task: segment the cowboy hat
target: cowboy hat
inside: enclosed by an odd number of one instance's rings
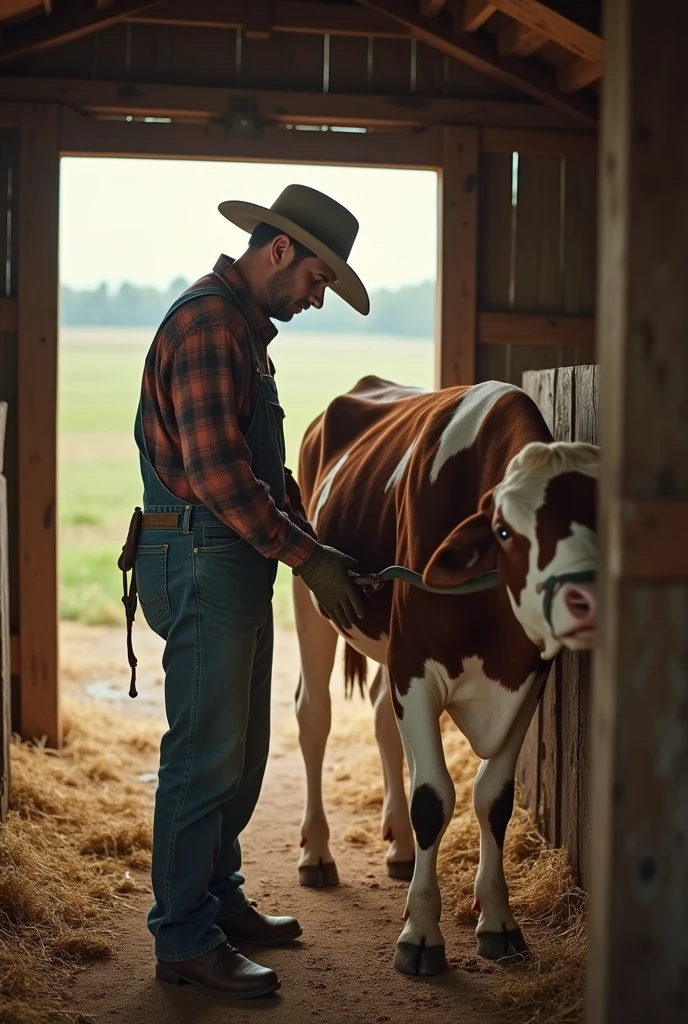
[[[243,201],[233,200],[222,202],[218,208],[222,215],[241,229],[250,233],[259,223],[266,223],[280,230],[312,251],[328,265],[336,277],[331,289],[361,314],[367,315],[370,308],[369,298],[363,283],[347,263],[359,226],[358,221],[348,210],[330,197],[310,187],[294,184],[286,187],[270,208]]]

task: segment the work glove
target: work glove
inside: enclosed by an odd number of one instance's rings
[[[341,628],[349,631],[356,618],[363,619],[364,609],[360,588],[353,582],[348,570],[356,565],[356,560],[334,548],[318,544],[305,563],[294,570],[294,574],[300,576],[306,585],[312,592],[325,614]]]

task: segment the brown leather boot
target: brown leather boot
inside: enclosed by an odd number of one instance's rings
[[[227,918],[217,920],[216,925],[220,927],[230,941],[239,945],[246,944],[265,946],[275,946],[288,943],[302,936],[302,930],[297,920],[292,917],[277,917],[260,914],[251,904],[243,910]]]
[[[281,984],[275,971],[257,964],[243,956],[226,941],[207,953],[189,960],[156,962],[156,977],[163,982],[175,985],[191,984],[207,995],[222,998],[246,999],[260,997],[275,992]]]

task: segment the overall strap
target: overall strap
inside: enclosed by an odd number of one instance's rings
[[[215,286],[200,286],[185,293],[176,300],[164,316],[158,331],[183,307],[196,299],[213,296],[222,298],[230,302],[232,306],[241,312],[242,308],[240,300],[230,285],[218,277],[220,283]],[[251,330],[248,331],[249,344],[252,367],[258,374],[262,373],[260,362],[254,345]]]

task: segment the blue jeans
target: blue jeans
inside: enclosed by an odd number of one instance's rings
[[[164,639],[165,703],[168,728],[162,739],[153,826],[152,883],[155,901],[148,918],[158,960],[179,961],[199,956],[226,940],[214,919],[230,916],[248,905],[242,890],[240,835],[251,818],[259,796],[268,753],[273,632],[271,601],[277,563],[266,559],[205,509],[194,505],[185,515],[183,529],[146,529],[141,532],[136,561],[139,600],[148,625]],[[184,505],[157,505],[145,511],[184,513]]]

